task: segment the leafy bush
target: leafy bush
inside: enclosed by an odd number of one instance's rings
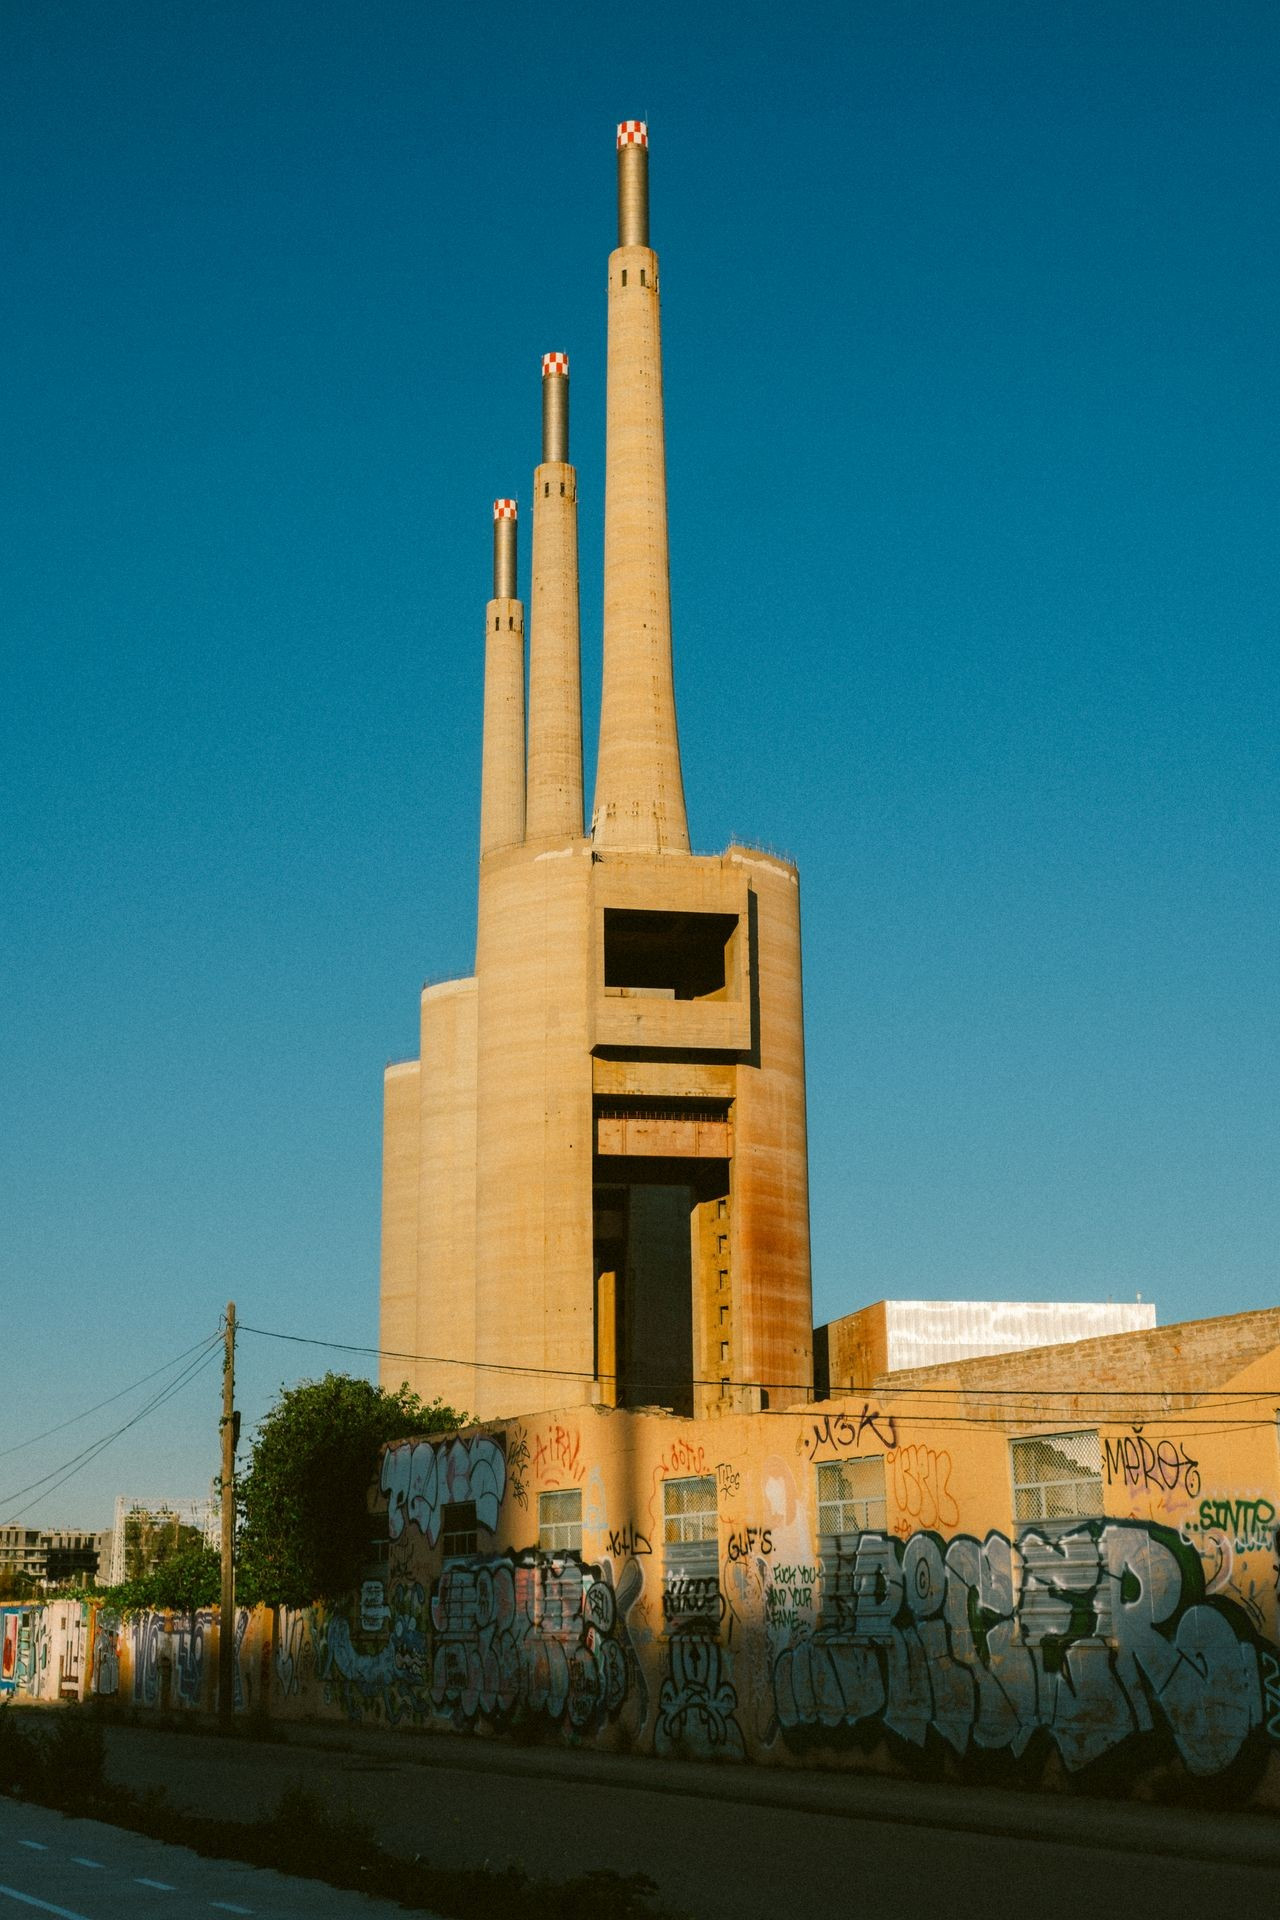
[[[152,1609],[166,1609],[189,1614],[201,1608],[216,1605],[220,1598],[220,1556],[201,1539],[185,1546],[146,1572],[100,1594],[104,1602],[122,1613]]]
[[[102,1726],[94,1715],[78,1707],[64,1707],[52,1714],[37,1714],[6,1704],[0,1707],[0,1793],[16,1794],[53,1806],[78,1807],[97,1800],[104,1790],[105,1744]]]
[[[255,1433],[249,1470],[239,1485],[237,1600],[295,1607],[342,1597],[358,1584],[368,1559],[370,1539],[369,1492],[383,1444],[415,1435],[454,1430],[468,1418],[437,1400],[427,1405],[405,1384],[393,1392],[360,1378],[330,1373],[320,1380],[284,1390]]]

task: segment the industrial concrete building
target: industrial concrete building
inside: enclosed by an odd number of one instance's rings
[[[1088,1303],[943,1300],[882,1300],[814,1329],[814,1384],[816,1397],[871,1389],[877,1382],[904,1371],[1153,1329],[1156,1323],[1156,1307],[1139,1299],[1133,1303]]]
[[[35,1587],[51,1587],[67,1584],[85,1584],[100,1576],[109,1550],[110,1534],[73,1529],[32,1528],[10,1525],[0,1529],[0,1572],[18,1576]]]
[[[618,245],[609,257],[602,696],[596,788],[590,824],[584,823],[578,608],[577,475],[569,456],[569,357],[551,352],[542,363],[543,460],[534,471],[527,724],[524,608],[517,582],[517,502],[494,502],[494,593],[487,606],[477,948],[475,974],[422,992],[420,1057],[386,1072],[381,1302],[382,1376],[486,1417],[578,1404],[663,1407],[683,1416],[784,1406],[812,1390],[811,1311],[798,875],[783,859],[739,845],[713,856],[690,851],[672,678],[658,254],[649,245],[648,140],[643,122],[618,128]]]

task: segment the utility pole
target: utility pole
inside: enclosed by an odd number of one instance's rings
[[[235,1512],[235,1449],[239,1422],[234,1406],[234,1368],[236,1317],[235,1302],[229,1302],[226,1311],[222,1414],[220,1422],[221,1452],[221,1586],[218,1652],[218,1718],[221,1731],[229,1731],[233,1725],[235,1660],[234,1546]]]

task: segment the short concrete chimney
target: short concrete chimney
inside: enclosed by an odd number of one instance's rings
[[[486,606],[486,630],[481,815],[481,856],[523,842],[525,825],[524,607],[517,596],[517,502],[512,498],[500,498],[493,502],[493,596]]]

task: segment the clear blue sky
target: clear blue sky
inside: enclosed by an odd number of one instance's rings
[[[3,22],[0,601],[5,667],[0,713],[2,1449],[82,1409],[212,1331],[229,1295],[255,1326],[376,1343],[381,1068],[415,1051],[418,986],[471,968],[489,501],[527,493],[537,452],[539,354],[570,350],[581,489],[586,734],[593,747],[598,697],[605,256],[613,240],[613,123],[650,119],[654,242],[662,253],[677,677],[691,832],[702,850],[741,836],[794,854],[803,880],[816,1316],[882,1297],[1155,1298],[1163,1321],[1277,1301],[1277,759],[1280,13],[1273,4],[900,4],[469,8],[375,0],[86,5],[6,0]],[[36,1522],[101,1523],[116,1492],[199,1494],[215,1466],[216,1368],[31,1512]],[[141,1405],[142,1394],[0,1464],[0,1521],[22,1488]],[[324,1354],[246,1339],[240,1355],[246,1422]]]

